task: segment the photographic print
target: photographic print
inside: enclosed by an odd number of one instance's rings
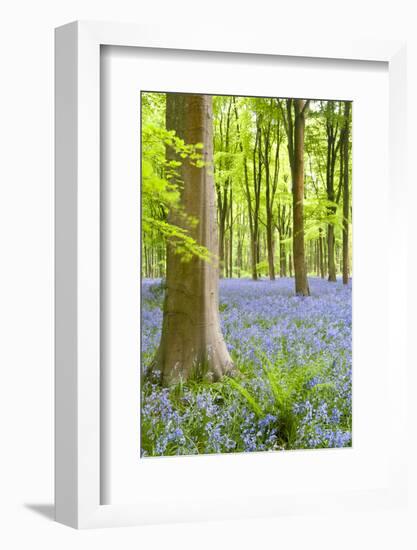
[[[141,96],[141,427],[141,457],[335,448],[352,446],[352,192],[351,171],[352,102],[343,100],[232,96],[142,91]]]

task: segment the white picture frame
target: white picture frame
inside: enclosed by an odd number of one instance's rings
[[[322,495],[291,495],[279,502],[257,502],[251,507],[239,505],[238,499],[217,500],[187,515],[174,499],[167,499],[164,508],[150,500],[146,510],[133,504],[101,505],[100,446],[100,258],[100,49],[103,45],[235,53],[341,60],[380,61],[388,64],[389,78],[390,199],[397,227],[405,227],[400,207],[401,195],[396,189],[405,178],[405,89],[406,68],[405,43],[385,40],[325,42],[306,40],[289,41],[288,36],[274,37],[248,34],[237,31],[214,35],[203,27],[185,35],[172,29],[108,23],[75,22],[56,29],[56,318],[56,521],[78,528],[130,525],[134,524],[193,519],[224,518],[309,511],[314,505],[315,511],[337,505],[344,509],[361,507],[401,505],[405,498],[406,480],[401,471],[406,459],[402,434],[397,437],[395,451],[390,454],[388,482],[384,490],[361,491],[356,494]],[[404,425],[405,410],[401,404],[406,382],[405,340],[398,345],[399,352],[394,374],[388,373],[394,394],[397,426]],[[406,313],[404,295],[389,301],[389,315],[405,323]],[[400,250],[397,257],[400,271],[405,270],[404,251]]]

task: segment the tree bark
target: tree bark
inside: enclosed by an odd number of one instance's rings
[[[267,246],[268,268],[270,280],[275,280],[274,253],[273,228],[273,222],[272,203],[271,196],[270,183],[269,168],[268,163],[265,164],[266,176],[266,226]]]
[[[256,122],[257,128],[254,147],[252,154],[253,170],[254,200],[254,205],[252,210],[253,216],[253,226],[252,249],[252,280],[258,280],[258,272],[257,265],[260,261],[259,223],[260,195],[262,179],[262,159],[261,155],[262,139],[262,135],[259,118],[257,117]]]
[[[225,264],[224,266],[225,250],[225,218],[222,211],[223,209],[219,209],[219,275],[222,279],[224,275],[224,270]],[[218,199],[218,205],[220,202]],[[223,211],[226,212],[226,209]]]
[[[229,267],[229,277],[233,279],[233,224],[234,226],[233,218],[233,192],[231,187],[230,190],[230,196],[229,205],[230,203],[229,212]]]
[[[243,215],[239,214],[238,222],[237,239],[236,263],[237,271],[237,277],[239,278],[241,277],[241,273],[243,266],[243,235],[242,226],[244,222],[244,218]]]
[[[326,105],[326,119],[327,147],[326,178],[327,199],[333,203],[337,202],[335,197],[334,178],[336,161],[341,142],[341,137],[339,134],[339,123],[336,116],[336,107],[334,101],[328,101]],[[328,280],[331,282],[336,282],[335,241],[334,221],[328,222],[328,229],[327,233],[328,239]],[[328,216],[334,216],[337,208],[334,204],[328,207]]]
[[[332,282],[336,282],[337,278],[336,277],[335,251],[335,249],[334,225],[331,222],[328,226],[328,271],[329,273],[328,277],[328,281]]]
[[[342,151],[343,155],[343,284],[348,284],[349,280],[349,213],[350,207],[349,203],[350,199],[349,194],[349,131],[350,109],[350,102],[346,100],[344,108],[345,126],[344,125],[343,147]]]
[[[229,265],[225,265],[226,245],[226,224],[229,208],[229,199],[228,201],[229,188],[232,185],[229,177],[221,184],[216,184],[217,198],[217,208],[219,228],[219,274],[222,279],[226,270],[226,278]],[[221,111],[219,128],[220,138],[220,151],[227,153],[224,161],[225,169],[228,170],[230,162],[229,155],[231,114],[232,101],[230,99],[226,114],[225,122]],[[223,162],[220,160],[220,167],[222,167]],[[223,131],[223,126],[225,123],[225,128]]]
[[[284,241],[292,235],[290,234],[291,228],[291,213],[290,211],[287,213],[286,205],[278,204],[277,213],[277,227],[279,235],[279,243],[280,265],[280,277],[287,277],[287,252],[286,245]]]
[[[258,209],[256,203],[254,209],[252,206],[252,202],[249,184],[249,178],[246,154],[243,145],[240,129],[238,111],[235,98],[233,96],[234,111],[235,113],[237,134],[239,142],[239,148],[242,154],[243,159],[244,177],[244,186],[248,209],[249,226],[250,234],[250,260],[252,277],[253,281],[258,279],[257,268],[257,227],[259,206]],[[254,186],[256,191],[256,179],[254,175],[255,186]],[[258,134],[257,130],[256,143],[257,145]],[[256,167],[254,163],[254,172],[256,172]]]
[[[323,233],[321,226],[319,229],[319,254],[320,274],[321,278],[325,278],[325,272],[324,249],[322,231]]]
[[[268,264],[268,269],[270,280],[275,280],[274,233],[273,211],[275,195],[278,183],[279,169],[279,155],[281,140],[280,123],[278,118],[276,126],[276,144],[273,174],[271,178],[270,167],[273,138],[271,138],[272,116],[273,101],[271,98],[270,103],[270,110],[268,123],[264,129],[264,155],[265,177],[265,197],[266,219],[267,252]]]
[[[305,100],[295,99],[294,104],[295,117],[294,124],[294,159],[292,172],[293,180],[293,254],[295,281],[295,291],[296,295],[309,296],[310,294],[306,270],[304,239],[304,215],[303,211],[304,191],[304,139],[305,121],[304,108],[306,104]]]
[[[280,240],[279,248],[280,250],[280,277],[285,277],[287,276],[286,263],[286,251],[285,244]]]
[[[213,257],[209,262],[194,256],[187,262],[175,251],[175,241],[169,242],[167,248],[167,269],[162,331],[160,345],[154,361],[154,368],[160,373],[162,385],[175,384],[193,377],[203,377],[209,380],[217,380],[234,368],[221,332],[218,305],[218,239],[216,217],[215,190],[211,164],[213,160],[212,96],[167,93],[166,114],[166,128],[173,131],[187,143],[204,143],[203,158],[209,166],[198,168],[186,159],[179,159],[171,148],[167,152],[168,160],[180,160],[182,163],[178,170],[182,181],[180,208],[172,208],[169,213],[169,222],[188,231],[198,244],[206,247]],[[190,218],[195,219],[197,223],[190,222]]]

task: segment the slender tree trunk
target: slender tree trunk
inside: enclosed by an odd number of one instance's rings
[[[336,114],[336,105],[334,101],[328,101],[326,105],[326,118],[327,146],[326,179],[326,185],[327,197],[332,203],[337,202],[335,194],[334,181],[335,167],[338,151],[341,143],[341,139],[339,129],[339,123]],[[328,224],[328,279],[331,283],[336,281],[335,243],[334,223],[332,219]],[[328,216],[334,216],[337,210],[337,205],[332,205],[328,207]]]
[[[258,214],[255,203],[255,213],[252,207],[252,203],[249,185],[249,178],[246,154],[244,149],[240,131],[238,111],[235,98],[233,98],[234,109],[236,121],[236,125],[239,142],[239,148],[243,156],[244,180],[244,185],[247,202],[250,234],[250,259],[252,279],[257,280],[258,279],[256,263],[257,263],[257,244],[256,240],[257,234],[257,218]],[[258,133],[257,131],[256,143],[257,145]],[[255,167],[255,160],[254,162],[254,169]]]
[[[253,270],[252,275],[253,281],[258,279],[257,265],[260,261],[260,246],[259,217],[260,197],[260,193],[262,178],[262,160],[261,156],[262,136],[259,119],[257,117],[257,129],[254,149],[253,150],[253,172],[254,194],[253,223],[253,256],[254,260],[252,268]]]
[[[241,271],[243,267],[243,241],[244,237],[242,234],[243,217],[239,213],[238,221],[237,240],[236,261],[237,273],[237,277],[240,278],[241,276]]]
[[[349,278],[349,213],[350,207],[349,200],[350,202],[349,191],[349,130],[350,108],[350,102],[346,101],[344,109],[345,123],[343,141],[343,147],[342,151],[343,157],[343,284],[348,284]]]
[[[268,268],[270,280],[275,280],[274,251],[273,228],[274,228],[273,219],[274,186],[276,186],[276,182],[271,182],[270,167],[271,132],[271,123],[269,123],[265,132],[264,143],[264,155],[265,177],[265,193],[266,225],[267,252],[268,264]],[[275,159],[275,172],[277,169],[277,159]],[[279,141],[277,141],[277,154],[279,150]]]
[[[224,265],[224,269],[225,277],[228,278],[229,278],[229,242],[228,238],[225,238],[225,246]]]
[[[287,135],[287,141],[292,180],[293,218],[293,229],[292,233],[293,245],[293,259],[295,279],[295,294],[301,296],[309,296],[310,294],[308,283],[306,266],[304,240],[304,212],[303,208],[304,196],[304,142],[305,120],[305,112],[308,106],[308,101],[299,99],[287,99],[285,102],[286,109],[282,108],[282,103],[278,99],[278,104],[281,109]]]
[[[324,251],[323,238],[322,234],[323,232],[321,226],[319,229],[319,254],[320,274],[321,278],[325,278],[325,270]]]
[[[286,263],[286,249],[285,244],[281,241],[281,237],[279,246],[280,250],[280,277],[285,277],[287,276]]]
[[[217,200],[219,215],[219,275],[221,278],[224,276],[225,262],[225,242],[226,222],[226,218],[228,207],[227,195],[225,191],[223,199],[221,190],[217,192],[218,198],[218,202]]]
[[[242,250],[243,244],[241,238],[240,231],[238,234],[237,253],[237,275],[239,279],[241,277],[242,263]]]
[[[295,113],[294,128],[294,152],[293,175],[293,247],[295,282],[295,289],[296,295],[309,296],[310,294],[307,277],[305,257],[304,240],[304,216],[303,212],[304,190],[304,140],[305,120],[304,109],[306,101],[297,99],[294,102]]]
[[[282,207],[279,203],[277,213],[277,227],[279,235],[279,246],[280,268],[280,277],[287,277],[287,249],[286,245],[284,241],[289,235],[290,228],[291,212],[287,217],[286,208],[285,204]]]
[[[184,261],[175,250],[175,240],[170,240],[167,249],[167,274],[161,340],[154,362],[154,369],[160,373],[163,385],[174,384],[194,376],[203,376],[210,380],[217,380],[232,370],[233,365],[221,332],[218,305],[218,266],[216,260],[205,261],[194,255],[190,261]],[[215,191],[211,167],[198,168],[185,159],[179,169],[183,185],[180,202],[184,215],[174,208],[169,211],[169,222],[187,230],[199,245],[205,246],[215,259],[218,252]],[[173,131],[187,143],[204,143],[203,158],[209,165],[213,162],[212,97],[204,95],[178,94],[167,94],[166,115],[166,128]],[[167,150],[168,160],[179,160],[172,150]],[[199,221],[196,225],[188,222],[189,217]]]
[[[230,188],[229,213],[229,226],[230,230],[229,239],[229,277],[233,279],[233,195],[232,188]]]
[[[223,279],[224,273],[224,234],[221,230],[220,227],[222,226],[219,226],[219,277]]]
[[[328,274],[329,272],[328,279],[331,283],[336,281],[336,274],[335,251],[335,243],[334,230],[334,226],[331,222],[328,226]]]
[[[273,231],[273,227],[272,208],[270,202],[270,186],[268,182],[269,177],[267,174],[266,183],[266,223],[267,249],[268,264],[269,274],[270,280],[275,280],[274,253]]]
[[[251,240],[251,262],[252,274],[252,278],[254,281],[258,280],[257,265],[257,243],[256,238],[254,235]]]

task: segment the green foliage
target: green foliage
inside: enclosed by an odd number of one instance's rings
[[[142,233],[144,245],[156,246],[154,242],[171,243],[183,261],[189,261],[194,255],[208,261],[210,256],[206,248],[197,244],[186,229],[170,223],[168,217],[169,211],[175,209],[178,218],[183,220],[184,227],[191,227],[199,222],[182,212],[180,200],[182,183],[178,169],[183,162],[188,162],[200,169],[206,166],[201,153],[203,147],[201,143],[187,144],[172,131],[166,130],[161,119],[160,112],[164,106],[161,99],[162,94],[142,93],[142,157],[141,161],[142,173],[142,186],[141,190],[142,208]],[[175,154],[175,160],[168,160],[166,152],[170,148]]]
[[[351,431],[351,415],[349,411],[332,421],[326,413],[325,420],[319,411],[344,410],[343,399],[339,399],[334,383],[330,382],[331,360],[323,357],[307,364],[289,368],[283,356],[272,361],[261,354],[262,368],[261,376],[254,363],[238,364],[239,378],[227,378],[215,383],[209,383],[204,377],[195,376],[186,382],[182,382],[163,390],[166,396],[166,415],[181,419],[181,429],[164,425],[163,416],[159,417],[159,413],[142,417],[142,446],[150,456],[161,454],[155,446],[162,433],[172,432],[173,438],[165,442],[164,455],[184,454],[184,449],[195,454],[220,451],[216,438],[221,438],[221,452],[237,452],[246,450],[245,430],[257,425],[259,444],[273,433],[276,437],[273,449],[279,450],[300,448],[306,442],[317,437],[316,430],[323,429],[327,422],[330,431],[336,422],[339,429]],[[157,403],[161,389],[146,383],[144,398],[147,404]],[[225,418],[225,423],[220,433],[212,428],[222,411],[229,411]],[[299,407],[300,402],[308,404],[313,414],[304,408]],[[327,446],[324,441],[320,446]],[[229,447],[228,442],[234,443]]]
[[[262,417],[264,414],[262,408],[258,404],[256,400],[249,392],[245,387],[232,378],[228,380],[230,386],[239,392],[240,395],[246,400],[249,405],[253,410],[258,417]]]
[[[329,369],[329,361],[321,359],[310,363],[291,368],[286,365],[285,355],[276,357],[274,363],[263,353],[261,359],[262,369],[270,391],[270,399],[259,400],[246,389],[244,382],[239,382],[233,379],[228,379],[228,384],[235,389],[258,417],[263,418],[270,414],[278,418],[281,439],[280,443],[286,447],[291,447],[295,445],[299,421],[299,416],[294,407],[295,403],[309,399],[313,401],[320,401],[326,393],[331,399],[335,391],[335,385],[329,382],[322,382],[309,386],[315,378],[326,380],[326,369]]]
[[[268,201],[266,192],[268,176],[276,273],[280,266],[280,254],[284,254],[288,276],[292,250],[292,212],[293,204],[291,170],[289,161],[288,138],[285,130],[286,116],[285,100],[277,98],[264,98],[221,96],[213,96],[213,171],[215,180],[219,233],[225,255],[232,253],[232,262],[223,263],[225,277],[252,276],[251,247],[256,223],[258,251],[256,265],[258,276],[268,276],[269,266],[266,242]],[[204,164],[201,154],[203,144],[186,144],[171,132],[165,129],[165,93],[142,93],[142,214],[144,246],[155,253],[151,261],[164,273],[165,244],[169,241],[175,244],[176,250],[186,262],[194,255],[209,260],[208,254],[196,244],[187,231],[182,231],[169,222],[168,213],[174,209],[179,213],[182,183],[178,173],[182,162],[190,162],[201,168]],[[324,255],[327,250],[327,228],[333,226],[339,270],[343,227],[343,201],[340,150],[337,145],[344,122],[343,102],[310,100],[306,118],[304,170],[304,236],[308,268],[311,273],[314,263],[314,252],[319,237],[323,239]],[[330,130],[334,133],[336,152],[334,167],[334,197],[327,191],[328,138]],[[175,160],[166,161],[166,149],[176,152]],[[192,227],[198,220],[184,219],[183,227]]]

